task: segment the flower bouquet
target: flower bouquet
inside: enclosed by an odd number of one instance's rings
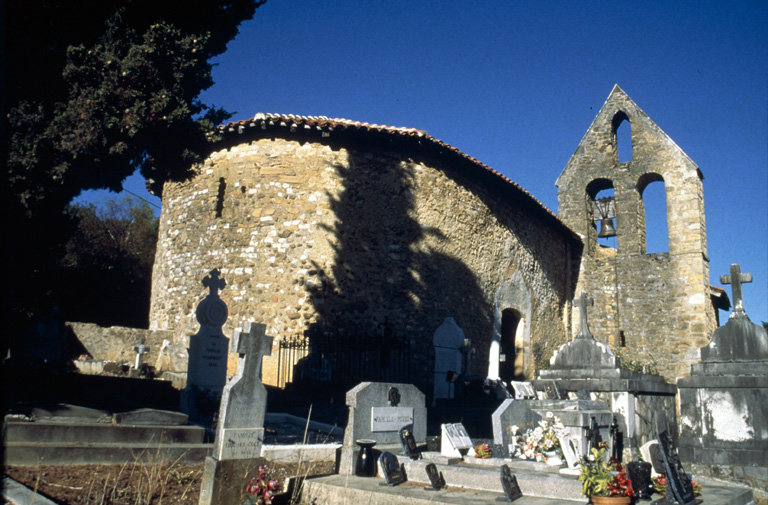
[[[666,474],[662,474],[653,478],[653,485],[654,491],[665,496],[666,492],[666,488],[667,484],[666,479]],[[691,479],[691,483],[695,497],[701,494],[701,488],[698,483]]]
[[[556,461],[562,462],[563,458],[562,450],[560,446],[559,437],[565,434],[565,428],[558,418],[548,411],[545,418],[541,420],[536,428],[527,430],[523,433],[520,433],[519,427],[515,425],[511,426],[512,439],[514,444],[513,456],[522,459],[535,460],[539,462]]]
[[[243,501],[243,505],[271,505],[274,496],[274,492],[280,489],[279,481],[275,479],[270,479],[267,475],[267,466],[259,466],[259,476],[251,479],[246,486],[246,491],[247,495]]]

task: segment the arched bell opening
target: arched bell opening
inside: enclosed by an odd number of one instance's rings
[[[590,240],[594,240],[598,245],[615,249],[617,248],[617,239],[615,197],[613,183],[611,180],[602,178],[593,180],[587,187],[587,216],[589,220]]]
[[[633,151],[632,138],[631,123],[627,114],[623,111],[619,110],[614,116],[612,122],[612,129],[617,159],[617,163],[626,163],[633,161]]]
[[[663,177],[656,173],[648,173],[639,178],[637,186],[641,208],[637,215],[643,220],[639,229],[642,233],[641,244],[642,249],[646,254],[661,253],[669,252],[668,216],[667,212],[666,189]]]

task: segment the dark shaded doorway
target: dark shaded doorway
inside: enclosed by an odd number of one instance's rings
[[[523,324],[520,312],[514,309],[506,309],[502,311],[502,316],[500,338],[500,352],[499,375],[500,379],[506,382],[520,380],[524,380],[522,357],[523,353],[521,337]]]

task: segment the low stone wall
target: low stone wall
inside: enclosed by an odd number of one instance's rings
[[[92,357],[96,360],[107,360],[112,361],[134,363],[136,354],[133,348],[143,342],[147,346],[148,352],[143,355],[142,360],[150,365],[154,364],[164,339],[171,340],[172,332],[165,330],[151,330],[116,326],[104,327],[92,323],[74,322],[67,322],[78,340]]]

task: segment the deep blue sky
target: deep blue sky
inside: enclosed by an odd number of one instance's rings
[[[745,308],[753,321],[768,320],[768,28],[768,3],[707,1],[603,2],[493,1],[477,2],[441,1],[271,0],[246,24],[221,57],[214,72],[215,85],[202,96],[204,101],[235,112],[233,119],[246,119],[259,112],[340,117],[366,122],[419,128],[473,156],[523,186],[550,209],[558,210],[554,183],[614,85],[618,84],[699,166],[703,173],[708,242],[712,285],[721,286],[719,278],[735,262],[754,275],[754,282],[744,286]],[[144,183],[135,177],[125,186],[138,194]]]

